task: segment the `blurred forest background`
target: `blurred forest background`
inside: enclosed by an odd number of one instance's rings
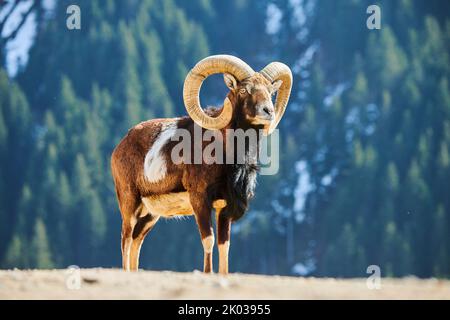
[[[294,86],[287,112],[281,124],[281,163],[278,175],[260,177],[255,199],[248,214],[233,227],[230,266],[231,272],[349,277],[366,276],[367,265],[380,265],[382,276],[450,277],[450,2],[433,0],[366,1],[362,0],[189,0],[116,0],[25,1],[9,15],[13,0],[0,4],[0,268],[58,268],[70,265],[120,267],[120,216],[116,202],[109,161],[112,150],[131,126],[145,119],[186,114],[182,100],[182,86],[187,70],[206,55],[222,53],[237,55],[257,69],[276,59],[291,66],[294,73]],[[194,218],[160,221],[144,243],[140,265],[145,269],[187,271],[202,268],[202,249]],[[379,4],[382,15],[381,30],[368,30],[366,8],[372,4]],[[81,30],[68,30],[66,9],[71,3],[81,7]],[[27,36],[31,35],[30,49],[24,59],[10,58]],[[220,82],[206,93],[210,101],[221,101],[226,87]]]

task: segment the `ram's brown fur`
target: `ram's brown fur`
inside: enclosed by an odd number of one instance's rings
[[[155,119],[143,122],[131,128],[112,153],[111,166],[122,219],[122,247],[123,268],[127,270],[137,270],[140,248],[145,237],[159,219],[160,213],[150,212],[150,208],[158,208],[174,205],[165,217],[177,212],[178,199],[183,208],[177,214],[187,214],[191,207],[200,232],[205,252],[204,272],[212,272],[212,246],[214,242],[211,213],[214,205],[218,214],[216,218],[219,249],[220,254],[219,267],[221,273],[228,273],[228,251],[231,223],[242,216],[247,208],[248,200],[252,197],[256,176],[256,166],[252,164],[231,165],[218,163],[210,164],[176,164],[171,161],[171,151],[177,142],[169,141],[162,146],[161,153],[164,158],[166,173],[160,180],[151,182],[144,172],[144,164],[147,154],[159,137],[161,132],[168,124],[175,125],[179,129],[187,129],[194,138],[194,121],[189,117],[167,119]],[[257,106],[265,102],[264,112],[271,112],[273,117],[273,105],[271,99],[272,83],[260,74],[255,74],[231,89],[227,96],[233,107],[232,119],[227,126],[221,129],[219,137],[226,153],[230,151],[226,141],[227,129],[263,129],[263,125],[254,123],[248,120],[255,117]],[[221,109],[210,108],[206,112],[209,116],[217,117]],[[241,95],[242,88],[250,88],[251,92]],[[203,147],[211,142],[203,142]],[[222,255],[227,257],[223,263]],[[186,206],[186,199],[190,200]]]

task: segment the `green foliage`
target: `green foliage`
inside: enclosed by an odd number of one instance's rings
[[[20,237],[15,234],[11,240],[7,249],[3,260],[2,267],[7,268],[26,268],[28,265],[25,258],[27,254],[27,252],[23,245]]]
[[[309,274],[320,276],[363,277],[369,264],[378,264],[386,276],[450,276],[449,196],[450,164],[450,26],[448,1],[430,0],[377,1],[382,9],[382,30],[367,30],[365,10],[372,2],[365,0],[339,2],[327,0],[301,0],[306,20],[302,18],[295,1],[282,0],[210,1],[154,0],[132,1],[78,0],[83,13],[82,30],[67,32],[63,11],[72,1],[56,1],[55,15],[40,20],[28,63],[13,81],[0,69],[0,266],[6,268],[82,266],[120,266],[120,218],[109,168],[109,158],[114,147],[132,126],[143,120],[185,114],[181,92],[186,73],[198,60],[210,54],[228,53],[238,55],[256,69],[275,59],[293,66],[294,80],[290,105],[281,124],[280,171],[276,176],[261,177],[251,211],[234,229],[231,256],[231,271],[290,274],[296,262],[314,265]],[[189,270],[201,268],[201,247],[194,219],[176,223],[159,222],[144,246],[140,261],[143,268]],[[268,4],[275,4],[282,13],[279,32],[270,36],[264,32]],[[204,93],[219,101],[222,83]],[[313,52],[309,62],[304,52]]]
[[[30,248],[31,264],[37,268],[49,269],[53,267],[47,235],[45,226],[42,220],[38,219],[35,223],[34,233],[30,244]]]

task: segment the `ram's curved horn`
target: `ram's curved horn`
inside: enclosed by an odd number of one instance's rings
[[[215,117],[211,117],[206,114],[201,107],[199,95],[200,89],[203,82],[209,75],[220,73],[228,73],[232,75],[239,81],[251,76],[255,73],[252,68],[239,58],[228,55],[214,55],[203,59],[192,68],[185,79],[183,91],[184,104],[189,115],[198,125],[206,129],[220,129],[224,127],[231,121],[233,108],[228,98],[225,99],[224,106],[219,116]]]
[[[267,134],[271,134],[275,130],[285,111],[290,96],[292,85],[292,72],[288,66],[280,62],[272,62],[259,72],[272,83],[277,80],[281,80],[282,84],[277,94],[275,105],[275,118],[270,127],[266,128]]]

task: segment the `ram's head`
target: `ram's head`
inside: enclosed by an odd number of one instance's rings
[[[267,134],[271,134],[277,126],[283,115],[289,99],[292,83],[292,74],[289,68],[285,64],[278,62],[273,62],[269,64],[259,72],[255,71],[243,61],[238,58],[227,55],[214,55],[206,58],[197,63],[187,76],[184,85],[183,95],[186,108],[191,118],[200,126],[206,129],[221,129],[227,126],[235,115],[239,116],[241,121],[246,121],[252,125],[263,125]],[[221,114],[216,117],[211,117],[204,112],[200,105],[199,92],[203,82],[209,75],[223,73],[225,82],[230,91],[225,99]],[[275,106],[272,101],[272,96],[277,92]]]

